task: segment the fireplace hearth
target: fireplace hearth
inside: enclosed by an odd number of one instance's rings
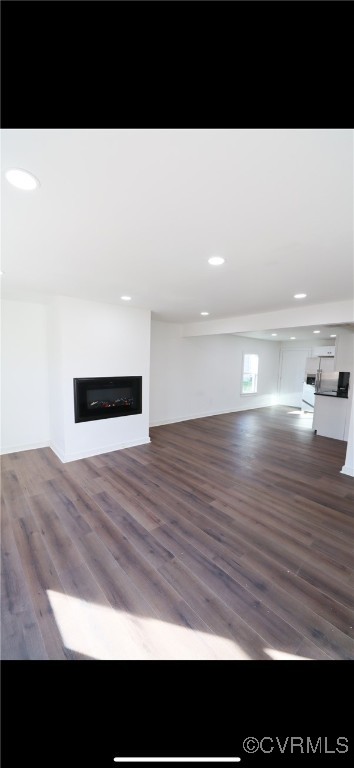
[[[132,377],[114,377],[74,379],[74,399],[75,419],[76,423],[94,420],[138,414],[142,413],[142,376]]]

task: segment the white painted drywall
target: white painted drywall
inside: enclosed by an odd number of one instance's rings
[[[48,377],[47,322],[46,306],[42,304],[3,300],[1,309],[2,323],[1,376],[1,453],[7,453],[49,445]]]
[[[334,341],[333,339],[333,343],[329,344],[329,341],[326,339],[315,341],[314,340],[313,345],[310,340],[296,340],[291,341],[291,340],[281,342],[281,349],[301,349],[308,348],[310,351],[308,356],[316,356],[316,349],[319,347],[326,347],[331,346],[335,347]]]
[[[247,315],[224,318],[214,320],[210,319],[182,325],[182,332],[184,336],[198,336],[215,334],[236,333],[255,331],[264,331],[268,329],[281,328],[303,327],[313,325],[314,327],[322,325],[335,325],[343,323],[352,323],[354,319],[354,307],[353,300],[346,300],[314,305],[304,305],[286,309]]]
[[[345,463],[341,471],[343,473],[354,477],[354,400],[352,396],[351,399],[348,403],[348,428],[347,447]]]
[[[277,391],[279,360],[279,343],[226,335],[216,335],[208,337],[181,337],[181,325],[152,321],[151,326],[150,409],[150,426],[163,424],[226,412],[255,408],[272,404],[277,402]],[[258,353],[259,359],[258,393],[254,395],[240,395],[243,353]]]
[[[306,362],[307,358],[311,356],[311,347],[307,347],[304,341],[302,346],[292,347],[286,345],[288,344],[281,345],[280,367],[279,386],[279,403],[285,405],[298,408],[302,408],[303,383],[304,385]]]
[[[60,300],[54,297],[48,308],[48,363],[49,385],[49,408],[50,430],[50,445],[62,459],[65,455],[65,422],[64,415],[65,411],[64,402],[64,391],[63,344],[61,305]]]
[[[51,341],[55,347],[51,351],[51,380],[56,380],[56,389],[51,390],[51,421],[53,433],[52,447],[63,461],[69,461],[149,441],[149,379],[150,357],[150,311],[57,296],[50,309],[51,318],[50,325],[52,336]],[[73,378],[128,376],[143,377],[143,393],[142,414],[86,422],[75,424],[74,416]]]
[[[354,332],[344,328],[337,331],[336,343],[335,366],[335,370],[340,371],[346,371],[350,372],[349,393],[347,413],[347,420],[345,430],[344,439],[348,441],[345,467],[351,467],[353,460],[353,441],[354,437],[352,433],[353,429],[354,377]]]
[[[335,360],[335,371],[349,371],[351,374],[351,379],[353,379],[354,371],[354,333],[348,329],[337,329]],[[350,381],[351,385],[353,386],[354,382]]]

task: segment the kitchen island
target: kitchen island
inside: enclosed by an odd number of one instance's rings
[[[348,398],[335,396],[329,394],[315,393],[315,399],[313,423],[313,430],[319,435],[341,440],[348,441],[349,421],[350,411]]]

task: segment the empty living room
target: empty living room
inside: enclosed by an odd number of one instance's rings
[[[354,659],[354,405],[353,131],[345,129],[3,129],[2,134],[1,399],[2,660],[197,660],[273,661]]]

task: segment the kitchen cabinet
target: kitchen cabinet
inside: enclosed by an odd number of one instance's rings
[[[349,409],[348,406],[348,399],[338,397],[315,394],[315,400],[313,422],[313,429],[319,435],[340,440],[347,440],[347,421]]]
[[[332,346],[320,346],[312,348],[312,355],[313,357],[317,356],[322,357],[334,357],[335,353],[335,347],[334,345]]]

